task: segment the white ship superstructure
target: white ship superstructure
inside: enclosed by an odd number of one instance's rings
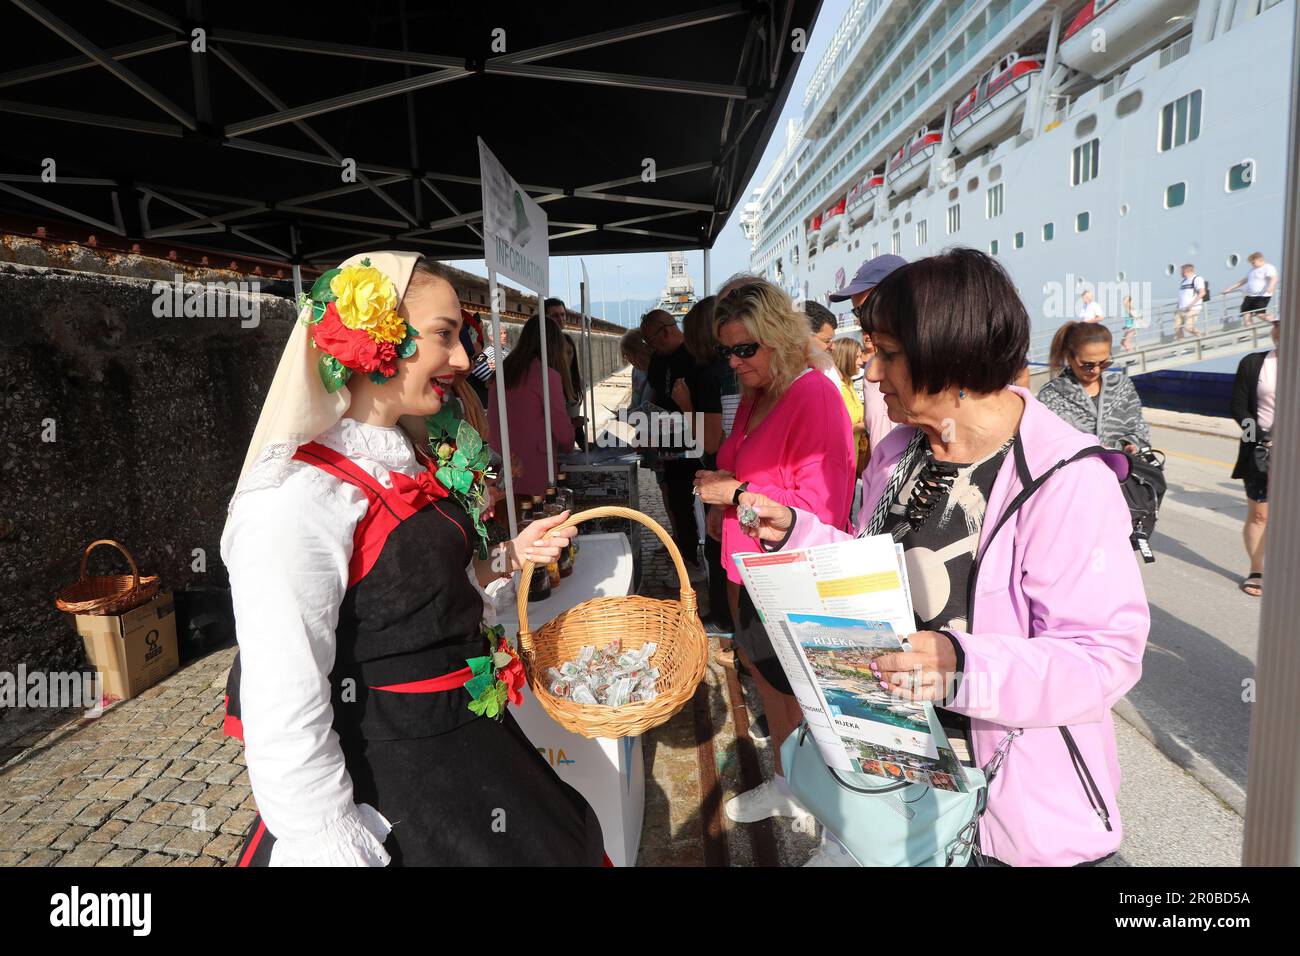
[[[869,257],[890,251],[912,260],[960,244],[995,254],[1015,280],[1035,325],[1030,357],[1041,357],[1056,326],[1074,315],[1082,288],[1093,287],[1112,327],[1122,324],[1121,303],[1130,296],[1138,312],[1165,309],[1177,296],[1180,265],[1190,261],[1216,292],[1243,277],[1254,250],[1274,258],[1281,252],[1294,0],[1099,0],[1055,4],[1042,0],[857,0],[845,16],[806,90],[802,121],[787,132],[787,146],[744,210],[741,222],[752,243],[751,266],[799,298],[825,299]]]

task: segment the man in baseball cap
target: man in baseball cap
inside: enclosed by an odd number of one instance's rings
[[[854,314],[861,321],[861,308],[878,284],[898,268],[907,264],[906,260],[897,255],[885,254],[868,260],[861,266],[851,282],[828,297],[833,302],[851,299]],[[889,418],[877,383],[872,382],[864,377],[862,381],[862,398],[864,409],[864,422],[869,442],[869,450],[874,450],[896,424]],[[875,350],[869,335],[863,332],[864,348],[872,355]]]
[[[829,295],[830,302],[838,302],[852,298],[855,309],[865,299],[865,295],[860,301],[859,296],[870,291],[886,277],[899,267],[907,264],[907,260],[898,255],[886,254],[868,260],[862,264],[852,281],[843,288]]]

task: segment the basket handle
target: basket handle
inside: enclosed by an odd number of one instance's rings
[[[680,599],[684,613],[695,614],[696,597],[689,580],[688,573],[678,548],[664,528],[653,519],[639,511],[619,506],[600,506],[573,515],[556,529],[572,527],[591,520],[608,517],[624,518],[640,523],[653,532],[664,545],[675,566],[679,582]],[[532,653],[532,636],[527,616],[528,588],[535,562],[526,561],[522,568],[517,594],[518,637],[521,650],[528,654]]]
[[[93,542],[86,547],[81,560],[79,574],[79,581],[84,581],[86,577],[88,560],[92,550],[101,545],[108,545],[117,549],[126,559],[131,569],[133,578],[132,591],[138,590],[140,582],[138,567],[133,557],[125,546],[114,540],[108,539],[101,539]]]

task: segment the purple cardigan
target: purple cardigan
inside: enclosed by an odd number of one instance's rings
[[[992,785],[979,836],[983,852],[1011,865],[1071,865],[1107,856],[1119,847],[1122,834],[1117,798],[1120,776],[1111,708],[1138,681],[1151,620],[1142,578],[1130,544],[1131,522],[1117,479],[1128,474],[1124,455],[1111,453],[1070,463],[1048,479],[990,540],[989,536],[1022,486],[1012,454],[1007,456],[991,491],[979,543],[980,564],[970,624],[974,632],[953,632],[962,647],[965,665],[956,695],[947,709],[970,716],[972,757],[985,766],[1010,728],[1021,729]],[[1096,441],[1066,424],[1022,388],[1011,388],[1026,404],[1019,431],[1030,475],[1036,477]],[[861,522],[867,520],[915,429],[900,426],[879,445],[865,472]],[[808,547],[850,537],[799,510],[786,548]]]

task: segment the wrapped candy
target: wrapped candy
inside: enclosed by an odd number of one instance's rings
[[[588,705],[619,706],[630,703],[654,700],[658,695],[657,682],[659,670],[648,665],[657,649],[657,643],[649,642],[639,648],[623,651],[620,641],[615,640],[602,646],[586,645],[580,648],[575,661],[565,661],[557,668],[548,668],[547,675],[551,693],[555,696]]]

